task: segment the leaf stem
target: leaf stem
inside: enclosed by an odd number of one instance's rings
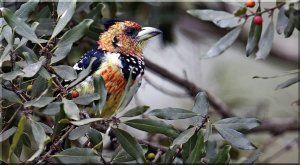
[[[55,149],[59,147],[59,146],[64,140],[68,135],[75,127],[73,124],[61,137],[58,141],[51,146],[49,151],[44,155],[41,158],[37,163],[37,164],[41,164],[53,153]]]

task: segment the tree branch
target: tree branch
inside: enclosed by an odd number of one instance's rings
[[[264,132],[269,132],[273,134],[274,135],[278,135],[288,131],[298,131],[299,129],[299,122],[295,119],[291,118],[285,119],[280,118],[276,118],[274,119],[264,120],[262,121],[260,126],[253,129],[247,132],[247,133]]]
[[[151,71],[163,78],[177,85],[182,88],[183,88],[188,92],[191,97],[195,97],[197,93],[201,91],[205,91],[206,92],[208,96],[208,100],[211,106],[224,118],[232,117],[235,116],[230,110],[226,104],[220,99],[212,95],[212,94],[205,90],[188,81],[177,76],[165,69],[157,65],[146,59],[146,67]],[[299,129],[299,122],[295,119],[271,119],[269,120],[263,120],[260,126],[256,128],[249,131],[249,133],[260,132],[269,132],[275,135],[281,134],[287,131],[298,131]]]
[[[161,77],[185,89],[191,97],[195,97],[200,91],[206,92],[208,97],[208,100],[211,106],[224,118],[235,116],[229,109],[227,105],[220,99],[212,95],[212,94],[205,90],[197,86],[191,82],[185,79],[179,77],[175,75],[167,70],[152,62],[147,59],[145,59],[145,63],[147,68],[151,71],[155,73]]]
[[[68,135],[75,127],[73,124],[61,137],[58,141],[51,146],[49,151],[44,155],[41,158],[37,163],[37,164],[41,164],[55,151],[61,144]]]

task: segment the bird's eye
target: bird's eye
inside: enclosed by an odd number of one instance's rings
[[[125,34],[129,36],[133,36],[137,34],[137,33],[136,29],[132,28],[128,28],[125,30]]]

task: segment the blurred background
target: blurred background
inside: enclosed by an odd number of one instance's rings
[[[162,67],[179,77],[187,80],[217,96],[225,102],[233,113],[239,116],[246,117],[256,117],[259,119],[293,119],[298,120],[299,112],[297,105],[291,105],[291,102],[298,99],[298,94],[299,88],[298,83],[292,86],[281,90],[274,90],[276,86],[287,79],[289,77],[281,77],[274,79],[253,79],[252,76],[270,76],[298,68],[299,64],[299,33],[295,30],[292,37],[288,38],[275,34],[275,38],[272,52],[266,60],[255,60],[254,56],[246,57],[245,50],[249,28],[244,29],[239,38],[234,45],[220,56],[210,59],[200,59],[213,44],[228,31],[219,28],[208,22],[202,21],[187,14],[185,10],[192,9],[205,9],[205,8],[218,10],[233,11],[237,8],[235,4],[219,2],[215,3],[211,2],[207,3],[200,2],[198,3],[125,3],[121,4],[122,10],[116,14],[120,17],[131,18],[145,25],[157,26],[163,31],[163,35],[158,38],[153,38],[148,44],[144,52],[146,58],[157,65]],[[150,105],[151,109],[160,108],[164,108],[170,106],[191,109],[194,103],[194,98],[189,96],[183,88],[174,84],[158,74],[148,69],[145,74],[146,80],[144,78],[142,86],[139,90],[137,95],[131,103],[132,107],[139,105]],[[294,143],[290,149],[269,160],[267,159],[298,136],[298,131],[288,132],[275,136],[266,132],[251,134],[249,137],[258,148],[263,150],[263,154],[260,158],[260,162],[281,163],[294,163],[299,162],[298,155],[299,143]],[[250,151],[232,153],[232,157],[238,159],[245,155],[249,155]],[[211,110],[211,121],[221,117],[215,111]],[[178,128],[187,128],[188,125],[181,121],[175,124]],[[276,3],[262,3],[263,7],[268,8],[273,7]],[[270,19],[267,17],[263,17],[266,24]],[[245,27],[250,27],[250,20],[248,22]]]
[[[150,40],[146,47],[144,54],[147,60],[168,71],[177,77],[187,81],[211,93],[227,105],[230,112],[242,117],[255,117],[261,120],[270,120],[285,124],[290,122],[298,124],[299,112],[299,106],[290,104],[298,99],[299,83],[284,89],[275,90],[277,85],[287,80],[290,76],[285,76],[272,79],[253,79],[254,76],[271,76],[299,68],[299,32],[295,29],[292,37],[286,38],[276,33],[271,53],[266,60],[255,60],[255,56],[246,57],[245,48],[250,25],[249,21],[233,46],[226,51],[220,56],[210,59],[203,59],[199,58],[220,38],[228,32],[228,30],[219,28],[210,22],[202,21],[188,14],[185,10],[194,9],[211,9],[232,12],[244,3],[212,2],[128,2],[124,3],[116,2],[105,2],[98,6],[100,2],[79,2],[72,23],[76,24],[86,17],[94,7],[100,7],[99,21],[91,27],[87,36],[75,44],[71,52],[63,63],[73,65],[85,51],[92,47],[102,29],[101,21],[110,18],[117,18],[135,21],[144,26],[150,26],[157,27],[162,30],[163,34]],[[193,107],[194,99],[183,86],[177,84],[172,80],[166,78],[159,72],[155,71],[155,66],[151,65],[146,70],[142,85],[128,109],[137,105],[149,105],[152,109],[170,107],[175,107],[189,109]],[[291,130],[287,129],[279,132],[263,131],[249,133],[248,138],[261,150],[262,154],[258,162],[281,163],[294,163],[299,162],[299,147],[298,130]],[[49,12],[40,4],[38,11],[40,22],[36,33],[45,34],[49,33],[54,26],[53,20],[47,20]],[[233,160],[239,160],[243,157],[253,153],[249,151],[231,150],[231,156]],[[209,115],[212,123],[222,117],[218,112],[211,108]],[[186,129],[189,121],[183,120],[174,124],[177,128]],[[261,3],[264,8],[274,7],[275,3]],[[18,8],[20,4],[5,3],[11,8]],[[270,18],[264,16],[264,24],[268,22]],[[216,140],[222,138],[217,136]]]

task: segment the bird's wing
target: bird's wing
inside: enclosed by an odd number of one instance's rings
[[[62,85],[68,87],[66,88],[71,88],[73,87],[84,80],[88,77],[90,76],[98,69],[102,62],[104,57],[104,52],[96,47],[93,48],[85,53],[80,59],[73,67],[77,73],[78,76],[77,79],[76,79],[72,81],[66,81],[66,80],[62,82]]]

